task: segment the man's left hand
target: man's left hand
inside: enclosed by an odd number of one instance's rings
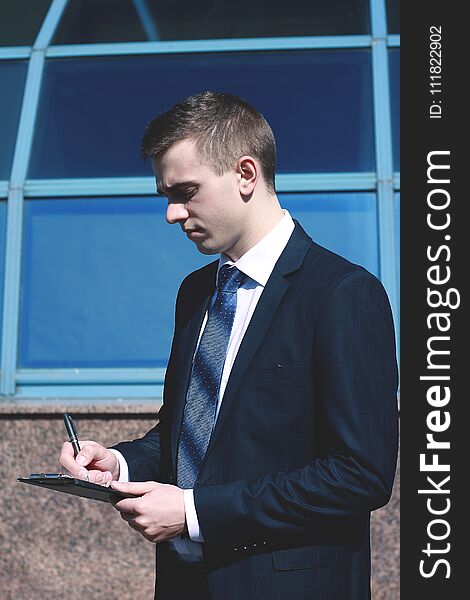
[[[113,503],[114,507],[120,512],[122,518],[134,529],[140,533],[148,540],[155,543],[162,542],[176,537],[185,531],[185,511],[183,493],[182,489],[172,485],[163,484],[152,481],[144,482],[118,482],[114,481],[110,484],[114,490],[137,495],[137,498],[126,498]]]

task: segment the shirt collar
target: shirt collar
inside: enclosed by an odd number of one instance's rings
[[[284,217],[256,244],[245,253],[238,261],[234,262],[225,254],[221,254],[219,262],[218,271],[224,264],[234,265],[241,271],[260,285],[265,286],[272,272],[277,261],[285,248],[294,229],[295,225],[291,216],[287,210],[283,209]]]

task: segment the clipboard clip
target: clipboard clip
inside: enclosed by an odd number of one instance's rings
[[[59,477],[60,478],[71,478],[70,476],[62,473],[32,473],[34,474],[30,474],[29,479],[34,479],[55,478]]]

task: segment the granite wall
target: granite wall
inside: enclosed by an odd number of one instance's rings
[[[37,407],[0,403],[0,600],[57,600],[65,597],[69,600],[144,600],[153,598],[154,578],[154,546],[123,522],[110,505],[28,486],[15,480],[20,476],[27,476],[33,472],[58,472],[58,451],[66,437],[62,419],[63,412],[70,412],[75,418],[81,440],[94,439],[106,445],[138,437],[154,424],[155,418],[150,405],[135,406],[107,405],[71,407],[57,405]],[[373,600],[399,600],[399,488],[397,479],[394,495],[389,505],[373,514],[372,542],[373,546]]]

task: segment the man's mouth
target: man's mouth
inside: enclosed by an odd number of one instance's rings
[[[184,233],[189,237],[201,235],[203,233],[201,230],[197,229],[191,229],[187,228],[189,229],[183,229]]]

